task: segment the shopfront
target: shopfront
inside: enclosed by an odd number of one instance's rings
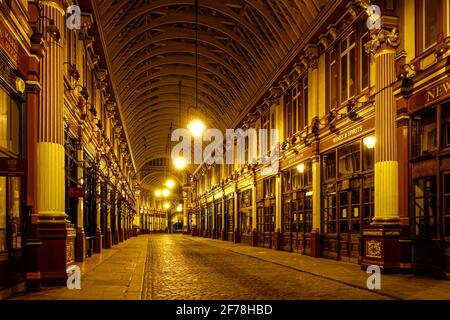
[[[234,219],[234,199],[233,194],[228,194],[230,195],[225,196],[224,205],[225,205],[224,210],[224,215],[225,215],[224,219],[225,223],[224,228],[224,239],[222,240],[233,241]]]
[[[24,136],[25,132],[24,121],[24,96],[16,88],[16,82],[24,82],[21,78],[17,77],[15,69],[0,52],[0,290],[10,287],[24,280],[24,260],[22,248],[27,221],[25,215],[25,178],[26,162],[24,158]]]
[[[257,236],[257,245],[261,247],[272,248],[274,232],[275,232],[275,211],[276,207],[275,194],[275,177],[271,177],[257,181],[257,212],[256,216]]]
[[[364,125],[352,127],[337,135],[331,142],[340,142],[338,146],[321,153],[322,169],[322,239],[321,248],[323,257],[353,262],[361,263],[364,249],[362,243],[363,228],[371,223],[374,212],[374,167],[375,157],[374,146],[375,140],[372,132],[364,130],[371,125],[370,121]],[[353,135],[358,137],[352,139]]]
[[[410,115],[410,168],[411,172],[410,181],[409,203],[412,268],[414,272],[435,275],[440,275],[450,270],[450,253],[448,249],[450,241],[450,89],[450,82],[447,78],[412,96],[409,107]]]
[[[281,250],[291,251],[302,254],[310,254],[310,235],[312,228],[312,161],[307,160],[300,163],[296,166],[283,171],[282,186],[283,184],[282,209],[282,223]]]
[[[222,223],[222,199],[218,199],[214,201],[214,229],[213,238],[216,239],[220,239],[221,237]]]
[[[244,190],[238,193],[238,207],[237,236],[238,240],[235,242],[241,242],[250,245],[252,244],[252,188]]]

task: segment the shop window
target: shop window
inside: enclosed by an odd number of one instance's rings
[[[336,177],[336,153],[337,152],[333,151],[328,153],[323,156],[323,162],[322,160],[323,170],[324,180],[327,181],[325,180],[335,179]]]
[[[7,235],[6,230],[7,214],[6,216],[7,208],[7,188],[6,184],[7,182],[6,177],[1,177],[0,175],[0,252],[7,251]]]
[[[269,178],[264,180],[264,198],[266,198],[273,197],[275,194],[275,179],[273,178]]]
[[[263,224],[264,222],[263,228],[264,232],[274,232],[275,219],[274,210],[274,206],[272,205],[270,206],[264,207],[264,211]]]
[[[291,170],[287,170],[283,172],[283,184],[282,182],[283,188],[283,193],[287,192],[291,190],[292,190],[291,175]]]
[[[338,151],[339,157],[339,176],[343,176],[347,175],[352,174],[360,170],[360,144],[361,143],[357,142],[339,149]]]
[[[436,132],[436,111],[435,107],[412,117],[412,126],[411,130],[412,142],[412,157],[418,157],[426,155],[431,153],[437,149]]]
[[[351,33],[348,37],[341,41],[340,45],[340,49],[341,55],[340,54],[341,64],[341,102],[344,102],[354,96],[355,92],[355,33]]]
[[[349,209],[348,198],[348,192],[344,191],[339,193],[339,200],[340,220],[340,231],[344,233],[346,233],[349,231],[348,220]]]
[[[307,196],[306,195],[303,203],[303,207],[302,222],[302,226],[303,228],[299,231],[303,231],[308,233],[311,232],[312,228],[312,196]]]
[[[423,237],[427,238],[436,236],[437,213],[436,200],[436,177],[428,177],[426,178],[416,179],[413,184],[414,188],[413,199],[413,234],[418,237]]]
[[[374,169],[375,157],[375,148],[371,146],[372,147],[367,147],[363,142],[363,170],[367,171],[368,170],[372,170]]]
[[[444,175],[444,192],[443,197],[444,205],[445,225],[445,235],[446,237],[450,237],[450,173],[448,173]]]
[[[372,221],[374,214],[374,179],[372,175],[371,176],[367,176],[364,178],[363,197],[363,221],[364,225],[369,225]]]
[[[336,197],[335,186],[336,185],[332,184],[324,187],[323,196],[323,202],[324,200],[323,207],[324,207],[323,214],[323,219],[324,229],[326,233],[336,233],[336,221],[337,214]]]
[[[444,142],[445,146],[450,146],[450,103],[445,104],[447,105],[443,105],[442,111],[444,116],[442,122],[443,120],[443,122]]]
[[[20,151],[20,128],[19,124],[20,118],[19,106],[16,102],[7,92],[0,88],[0,147],[14,153],[14,154],[18,155]]]
[[[285,196],[283,210],[283,220],[282,218],[283,224],[283,232],[288,232],[295,231],[294,229],[293,231],[292,216],[292,211],[293,213],[292,206],[293,204],[287,200]]]
[[[10,179],[9,202],[10,209],[9,210],[9,217],[11,225],[11,235],[12,249],[20,249],[22,246],[22,229],[21,224],[20,205],[21,201],[20,197],[21,193],[21,185],[20,178],[15,177]]]
[[[71,188],[83,187],[79,185],[77,177],[78,175],[77,147],[75,139],[71,137],[67,130],[65,133],[65,163],[66,201],[66,213],[68,213],[68,218],[71,223],[76,224],[77,222],[77,211],[78,199],[70,197],[69,190]]]

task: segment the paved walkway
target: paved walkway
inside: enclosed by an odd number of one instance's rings
[[[82,272],[82,290],[70,290],[66,288],[47,288],[41,292],[18,295],[13,299],[182,299],[192,300],[199,299],[227,300],[232,299],[314,299],[318,300],[335,299],[450,299],[450,281],[438,280],[420,276],[408,275],[381,275],[381,290],[371,291],[366,288],[367,275],[358,265],[325,259],[318,259],[291,253],[189,236],[160,234],[133,238],[89,259],[80,265]]]
[[[140,299],[143,275],[147,250],[148,236],[141,236],[139,237],[133,237],[111,249],[103,249],[102,254],[95,254],[82,263],[77,263],[81,270],[81,290],[70,290],[66,287],[49,287],[35,293],[28,293],[16,295],[11,299],[42,300],[135,300]]]

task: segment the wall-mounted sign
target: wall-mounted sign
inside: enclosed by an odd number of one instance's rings
[[[353,140],[361,136],[374,129],[374,116],[364,121],[357,123],[352,126],[341,129],[336,133],[332,133],[327,136],[327,138],[323,139],[320,143],[320,152],[326,151],[328,149],[341,145],[345,143]]]
[[[0,175],[7,176],[20,176],[25,175],[26,171],[26,164],[27,164],[26,160],[21,159],[5,158],[0,158]]]
[[[436,104],[446,99],[450,99],[450,81],[447,77],[432,86],[413,95],[411,99],[409,99],[409,111],[414,112],[426,107]]]
[[[426,91],[426,103],[428,104],[433,102],[442,98],[449,97],[450,95],[450,79],[445,82],[437,85],[427,90]]]

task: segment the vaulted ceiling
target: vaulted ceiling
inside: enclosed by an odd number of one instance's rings
[[[195,0],[97,0],[97,9],[110,65],[111,75],[116,88],[122,115],[136,166],[138,170],[153,159],[169,157],[168,145],[170,128],[186,127],[189,117],[201,118],[208,126],[221,129],[229,128],[236,120],[268,78],[278,67],[324,6],[327,0],[198,0],[198,109],[194,108],[196,104],[196,9]],[[181,118],[179,107],[179,84],[181,80]],[[153,176],[148,183],[159,183],[160,179]]]

